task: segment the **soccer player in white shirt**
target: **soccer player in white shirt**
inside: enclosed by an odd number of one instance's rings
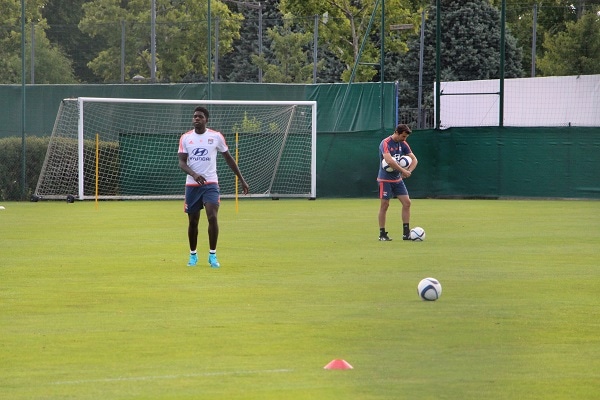
[[[221,153],[228,165],[239,179],[244,194],[249,194],[249,186],[243,177],[235,160],[230,154],[224,136],[219,132],[206,127],[210,114],[205,107],[199,106],[194,109],[193,120],[194,129],[183,134],[180,139],[178,152],[179,166],[187,174],[185,196],[185,211],[188,215],[188,235],[190,251],[188,266],[195,266],[197,262],[198,227],[201,210],[205,208],[208,224],[209,254],[208,262],[212,268],[220,268],[216,255],[216,251],[219,231],[218,222],[218,214],[220,199],[216,160],[217,154]]]

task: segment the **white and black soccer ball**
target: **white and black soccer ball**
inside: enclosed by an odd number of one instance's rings
[[[396,162],[403,168],[408,168],[413,160],[408,156],[404,156],[398,157],[396,154],[395,158]],[[382,169],[383,169],[388,172],[393,172],[394,168],[390,167],[384,158],[381,163]]]
[[[442,291],[442,287],[439,281],[434,278],[429,277],[421,280],[418,285],[418,294],[421,299],[427,301],[434,301],[438,299],[441,295]]]
[[[412,160],[408,155],[407,157],[406,155],[399,158],[398,163],[402,168],[407,168],[411,165],[412,161]]]
[[[381,163],[381,167],[387,172],[393,172],[394,170],[385,160],[384,158]]]
[[[419,227],[415,227],[410,230],[410,236],[409,236],[412,241],[421,241],[425,240],[426,234],[423,228]]]

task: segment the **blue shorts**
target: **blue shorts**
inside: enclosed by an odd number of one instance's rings
[[[184,211],[189,214],[192,214],[200,211],[204,208],[204,204],[208,203],[218,205],[220,204],[220,195],[219,184],[214,183],[197,186],[186,186],[185,195]]]
[[[399,182],[379,182],[379,198],[388,200],[393,197],[397,197],[403,195],[408,195],[408,192],[403,180]]]

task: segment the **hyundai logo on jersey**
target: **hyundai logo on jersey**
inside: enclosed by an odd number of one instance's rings
[[[196,161],[209,161],[210,157],[207,156],[208,152],[208,150],[204,148],[197,148],[192,151],[192,155],[189,159]]]

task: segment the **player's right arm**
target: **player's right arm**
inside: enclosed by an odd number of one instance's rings
[[[401,173],[403,177],[410,177],[411,173],[410,171],[406,169],[401,167],[397,162],[395,158],[388,152],[390,151],[384,151],[382,154],[384,159],[389,166],[390,166]]]
[[[205,178],[193,171],[187,162],[188,158],[188,153],[185,153],[181,152],[179,153],[178,154],[178,158],[179,162],[178,162],[180,169],[181,169],[193,178],[197,183],[201,185],[205,183]]]

